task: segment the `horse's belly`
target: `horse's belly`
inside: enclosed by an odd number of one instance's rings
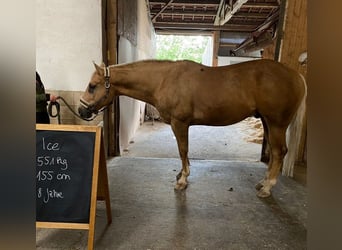
[[[194,113],[193,124],[194,125],[204,125],[221,126],[233,124],[239,122],[248,117],[254,114],[251,110],[238,110],[230,111],[217,109],[215,110],[211,110],[201,111],[199,110]]]

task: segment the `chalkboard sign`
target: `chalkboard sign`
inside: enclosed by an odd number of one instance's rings
[[[36,124],[36,227],[43,228],[84,229],[89,230],[88,243],[88,249],[93,249],[96,205],[96,200],[105,200],[107,211],[107,218],[108,224],[111,223],[110,199],[109,195],[108,180],[101,128],[96,126],[66,125],[42,124]]]
[[[95,133],[89,132],[59,131],[47,131],[41,130],[36,132],[36,221],[55,222],[66,222],[89,223],[89,218],[90,206],[92,175],[94,159]]]

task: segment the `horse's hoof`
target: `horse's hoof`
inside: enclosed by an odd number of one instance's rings
[[[256,190],[261,190],[262,186],[263,188],[263,183],[262,185],[260,182],[255,185]]]
[[[257,196],[260,198],[266,198],[270,196],[271,195],[270,191],[266,191],[262,189],[257,192]]]
[[[187,183],[177,183],[174,188],[174,189],[178,191],[185,190],[187,187]]]

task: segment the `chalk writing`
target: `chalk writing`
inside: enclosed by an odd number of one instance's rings
[[[68,181],[71,180],[71,176],[69,174],[63,173],[55,173],[55,171],[49,170],[39,170],[37,173],[36,177],[37,181],[52,181],[53,179],[62,180]]]
[[[37,169],[36,177],[37,183],[46,182],[51,182],[55,180],[60,181],[71,181],[71,175],[67,173],[69,167],[68,160],[64,157],[59,156],[58,153],[61,149],[60,143],[42,137],[41,142],[43,143],[41,144],[42,152],[47,152],[47,155],[38,155],[36,158],[36,164],[39,169]],[[37,192],[37,198],[42,199],[43,203],[47,203],[53,199],[63,199],[64,197],[63,192],[57,190],[53,188],[51,189],[47,187],[38,187]]]
[[[49,188],[44,189],[44,191],[40,186],[37,191],[37,197],[44,200],[43,201],[44,203],[48,203],[50,199],[63,199],[63,192],[57,191],[54,189],[50,190]]]
[[[67,159],[57,156],[38,156],[37,159],[37,165],[38,167],[45,166],[62,166],[61,170],[66,170],[68,167],[68,163]]]
[[[91,196],[93,162],[95,139],[95,132],[90,132],[43,130],[37,130],[36,135],[36,221],[49,222],[79,222],[84,223],[89,221],[89,212]]]
[[[43,150],[54,151],[58,151],[60,149],[59,144],[60,143],[54,142],[45,142],[45,138],[43,136],[42,141],[42,146]]]

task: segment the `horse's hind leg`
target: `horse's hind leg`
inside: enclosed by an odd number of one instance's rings
[[[188,128],[189,128],[188,124],[183,123],[176,120],[172,120],[171,122],[171,126],[176,138],[179,152],[182,163],[182,168],[180,172],[177,176],[177,184],[175,185],[175,189],[178,190],[182,190],[186,188],[188,183],[187,182],[187,178],[190,174],[188,155]]]
[[[268,126],[269,130],[268,137],[269,141],[270,153],[270,160],[268,166],[268,170],[265,177],[256,187],[259,190],[257,194],[260,197],[266,197],[270,196],[270,192],[272,187],[276,184],[279,173],[283,162],[284,157],[287,153],[286,140],[286,127]]]
[[[260,116],[263,126],[264,133],[263,138],[262,149],[261,153],[261,157],[260,161],[263,162],[269,166],[270,160],[271,155],[270,154],[269,137],[268,126],[265,120],[262,116]],[[266,178],[266,175],[260,182],[256,184],[255,188],[258,190],[260,190],[263,186],[263,184]]]
[[[268,129],[267,124],[262,116],[261,118],[260,116],[263,126],[264,133],[263,138],[262,148],[260,161],[263,162],[267,164],[269,161],[270,155],[269,151],[269,147],[268,140],[269,142],[268,135]]]

